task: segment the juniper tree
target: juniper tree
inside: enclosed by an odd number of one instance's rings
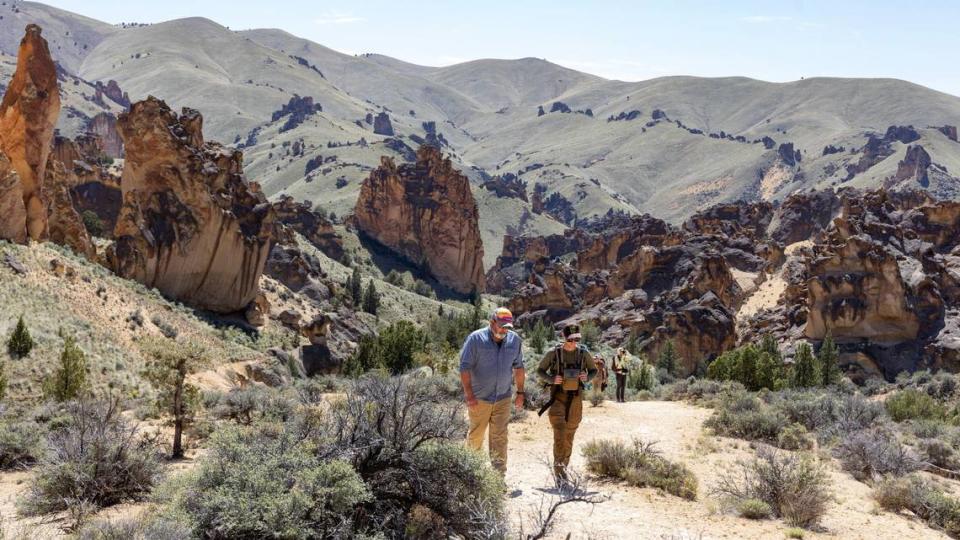
[[[348,282],[352,300],[355,307],[360,305],[363,297],[362,290],[362,285],[359,267],[354,267],[351,277]]]
[[[838,348],[834,342],[832,337],[829,333],[822,343],[817,355],[818,362],[823,386],[827,386],[838,383],[842,377],[838,362],[839,358],[839,353]]]
[[[19,358],[27,356],[33,348],[35,344],[24,321],[23,315],[21,315],[14,330],[7,341],[7,348],[10,355],[15,358]]]
[[[84,352],[78,347],[73,336],[66,336],[57,369],[43,382],[43,393],[46,398],[61,402],[72,400],[80,396],[87,384],[86,373],[86,360]]]
[[[812,352],[810,344],[803,342],[798,345],[794,361],[792,379],[792,386],[801,388],[818,386],[822,380],[817,361]]]
[[[380,296],[376,289],[375,285],[372,279],[368,281],[368,285],[363,295],[362,306],[363,311],[375,315],[377,315],[380,303]]]
[[[148,359],[146,367],[143,373],[145,377],[157,391],[156,404],[159,409],[170,414],[174,421],[174,431],[171,456],[176,459],[184,456],[182,440],[183,429],[192,422],[196,411],[200,406],[200,394],[198,389],[187,382],[187,376],[202,369],[208,362],[204,348],[192,342],[179,342],[169,339],[153,339],[145,342],[141,347]]]
[[[658,355],[657,364],[657,368],[665,370],[670,375],[675,376],[677,371],[677,355],[675,346],[672,340],[668,340]]]

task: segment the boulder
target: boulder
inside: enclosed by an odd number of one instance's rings
[[[269,253],[274,223],[274,211],[256,184],[246,182],[242,175],[242,153],[213,142],[203,142],[202,117],[195,111],[185,109],[179,117],[162,101],[152,96],[135,104],[118,118],[118,128],[123,139],[126,155],[121,184],[123,202],[114,233],[117,242],[108,257],[111,266],[118,275],[139,281],[187,304],[221,313],[244,310],[257,295],[259,279]]]
[[[364,181],[355,207],[353,221],[362,233],[427,271],[442,284],[459,293],[482,292],[485,287],[483,268],[483,247],[480,235],[478,210],[467,178],[452,166],[449,159],[443,158],[438,148],[422,145],[417,153],[417,163],[397,166],[389,157],[382,157],[380,166]]]

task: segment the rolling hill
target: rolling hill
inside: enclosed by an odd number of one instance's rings
[[[817,78],[776,84],[745,78],[666,77],[638,82],[611,81],[538,59],[478,60],[446,67],[419,66],[378,54],[348,55],[277,29],[233,31],[207,19],[190,18],[149,25],[110,25],[36,3],[20,2],[0,8],[0,51],[10,55],[26,22],[40,23],[62,68],[84,82],[116,80],[133,101],[154,94],[176,107],[186,106],[202,111],[210,137],[244,148],[247,176],[261,183],[269,195],[288,194],[313,201],[340,216],[351,211],[361,182],[384,154],[403,161],[423,140],[435,140],[475,184],[489,266],[496,256],[504,233],[550,233],[574,224],[575,220],[613,210],[648,213],[676,222],[711,204],[742,199],[778,200],[797,190],[844,186],[925,187],[944,197],[957,196],[960,147],[946,127],[960,125],[960,98],[900,80]],[[526,181],[527,200],[499,197],[480,186],[496,174]],[[291,124],[283,111],[292,98],[308,96],[322,108]],[[930,159],[919,175],[899,174],[910,146],[920,145]]]

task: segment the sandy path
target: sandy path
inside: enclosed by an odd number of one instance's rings
[[[719,512],[717,502],[708,495],[720,473],[752,454],[746,442],[704,435],[700,425],[712,412],[685,403],[652,401],[620,404],[607,401],[600,409],[587,406],[577,437],[578,443],[571,466],[582,472],[585,463],[578,449],[583,442],[596,438],[640,438],[659,441],[658,447],[666,457],[686,464],[700,480],[700,495],[698,501],[688,501],[649,489],[632,488],[616,483],[592,481],[591,490],[611,498],[594,506],[573,504],[562,507],[551,538],[563,538],[570,532],[573,538],[674,538],[678,539],[743,538],[783,538],[787,525],[778,520],[752,521]],[[806,534],[805,538],[897,539],[946,538],[917,521],[887,513],[874,514],[869,487],[838,471],[830,475],[837,501],[832,504],[819,532]],[[552,439],[548,421],[531,413],[523,421],[511,425],[510,454],[507,479],[510,490],[516,490],[507,501],[513,525],[519,525],[521,513],[531,514],[553,487],[543,458],[552,454]]]

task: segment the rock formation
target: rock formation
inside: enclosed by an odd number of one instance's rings
[[[41,240],[47,237],[47,204],[43,196],[43,187],[51,141],[60,108],[60,101],[56,69],[49,52],[47,43],[41,36],[41,27],[31,24],[26,27],[26,33],[20,44],[17,60],[17,68],[0,105],[0,148],[5,158],[0,160],[0,225],[0,237],[22,243],[28,239]]]
[[[273,204],[277,222],[286,226],[290,230],[298,232],[326,255],[335,260],[340,260],[344,254],[342,237],[334,230],[333,224],[325,217],[313,211],[309,202],[297,203],[289,196],[282,196]]]
[[[105,156],[115,159],[123,157],[123,147],[122,140],[116,127],[116,118],[113,114],[106,112],[102,112],[93,117],[88,123],[86,129],[97,136],[100,140],[102,144],[101,149]]]
[[[927,188],[930,183],[928,174],[928,170],[931,165],[931,157],[920,144],[908,146],[904,159],[898,163],[898,169],[895,175],[888,182],[888,187],[906,182],[914,185],[910,186],[914,188],[919,187]]]
[[[259,278],[269,253],[271,236],[274,228],[274,211],[255,183],[248,184],[242,176],[242,153],[212,142],[203,142],[202,117],[195,111],[185,108],[179,117],[163,101],[150,97],[134,105],[118,119],[118,128],[124,142],[126,158],[121,184],[123,203],[114,233],[116,244],[109,256],[110,264],[119,275],[139,281],[172,297],[198,307],[218,312],[232,312],[244,309],[257,295]]]
[[[423,146],[418,150],[416,163],[397,166],[389,157],[381,157],[381,164],[363,183],[354,213],[354,223],[364,234],[429,272],[441,283],[460,293],[480,292],[484,290],[485,282],[482,263],[483,249],[478,223],[478,210],[467,178],[452,166],[449,159],[444,159],[437,147]]]
[[[376,134],[394,137],[394,130],[388,114],[385,112],[379,112],[374,119],[373,130],[375,134]]]
[[[275,122],[286,116],[288,118],[279,130],[281,133],[295,128],[304,122],[306,118],[317,112],[322,112],[322,105],[314,103],[314,99],[309,96],[301,97],[295,94],[281,109],[272,113],[272,121]]]
[[[128,109],[131,104],[128,94],[121,90],[117,82],[111,79],[105,86],[101,81],[97,81],[95,85],[96,94],[94,100],[101,105],[104,105],[103,97],[105,96],[117,104]]]

